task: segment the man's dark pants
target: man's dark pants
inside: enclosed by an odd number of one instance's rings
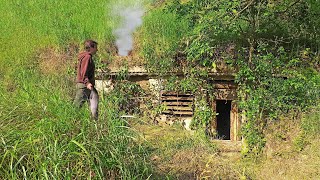
[[[77,83],[76,86],[76,95],[74,101],[74,105],[79,108],[81,108],[84,103],[87,102],[89,103],[89,107],[91,112],[91,115],[93,119],[98,119],[98,107],[99,99],[98,94],[95,88],[93,86],[93,90],[89,90],[83,83]]]

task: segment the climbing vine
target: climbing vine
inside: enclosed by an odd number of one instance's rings
[[[194,0],[190,1],[168,1],[162,10],[162,14],[169,14],[178,22],[183,22],[187,30],[178,37],[169,35],[161,38],[168,40],[175,39],[170,54],[160,56],[154,52],[148,51],[146,55],[148,60],[152,62],[150,67],[154,69],[164,69],[169,68],[158,64],[167,62],[168,66],[180,67],[186,78],[182,80],[172,79],[172,83],[167,85],[172,89],[177,89],[197,91],[202,77],[199,72],[217,71],[218,63],[222,61],[236,70],[236,81],[238,85],[238,99],[241,111],[245,113],[246,121],[242,128],[242,135],[245,139],[247,146],[246,153],[259,154],[264,147],[265,141],[263,133],[268,121],[276,121],[283,113],[291,114],[293,118],[310,106],[317,104],[320,96],[319,70],[320,58],[319,52],[320,46],[320,30],[316,26],[320,21],[318,17],[320,2],[310,0],[304,1],[296,0],[280,1],[258,0],[233,1],[223,0],[216,1],[204,0]],[[162,44],[148,44],[150,49],[158,49]],[[209,111],[204,110],[198,112],[204,117],[209,116]],[[173,27],[178,27],[178,23]]]

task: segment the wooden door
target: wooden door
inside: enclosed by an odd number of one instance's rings
[[[217,124],[216,109],[216,101],[214,98],[211,102],[211,106],[212,110],[214,113],[212,117],[211,124],[211,130],[210,130],[213,136],[216,136],[217,134]]]
[[[230,140],[233,141],[239,141],[241,139],[239,135],[240,131],[240,124],[239,113],[238,106],[236,102],[232,101],[231,104],[230,121]]]

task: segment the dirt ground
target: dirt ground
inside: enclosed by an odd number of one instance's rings
[[[135,123],[132,127],[140,136],[138,141],[145,147],[150,148],[150,158],[149,160],[153,167],[155,173],[149,178],[154,179],[212,179],[298,179],[318,179],[320,176],[320,153],[319,149],[320,143],[316,140],[311,141],[309,145],[302,151],[295,151],[293,147],[293,142],[288,140],[289,136],[293,138],[292,134],[298,131],[295,126],[289,127],[285,127],[289,130],[281,137],[288,137],[286,142],[280,138],[273,139],[284,130],[276,126],[271,128],[274,133],[265,138],[274,145],[274,147],[267,144],[266,150],[260,159],[254,159],[246,158],[241,155],[241,142],[235,143],[229,141],[215,140],[210,140],[203,136],[201,132],[188,131],[177,125],[157,125],[145,123]]]
[[[221,142],[208,140],[195,132],[185,130],[181,127],[177,126],[163,126],[143,124],[136,124],[133,128],[140,133],[140,142],[152,148],[150,161],[156,173],[152,177],[152,179],[162,179],[165,177],[171,179],[241,179],[243,173],[239,164],[241,159],[240,148],[241,146],[229,142],[223,143]]]

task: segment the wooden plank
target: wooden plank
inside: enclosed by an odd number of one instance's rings
[[[217,123],[216,110],[217,112],[216,107],[216,100],[213,99],[211,102],[211,106],[212,110],[214,113],[212,118],[211,125],[212,131],[216,133],[217,131]]]
[[[189,93],[182,93],[181,91],[181,93],[174,91],[162,91],[159,93],[163,96],[193,96],[193,94]]]
[[[236,89],[237,88],[236,84],[232,83],[228,82],[230,83],[226,82],[222,82],[224,83],[218,82],[220,83],[215,83],[214,86],[215,89]]]
[[[169,106],[171,105],[184,106],[192,105],[194,103],[190,102],[185,102],[173,101],[171,102],[163,101],[162,104]]]
[[[231,81],[235,79],[235,73],[233,72],[224,72],[226,73],[218,72],[209,72],[207,75],[215,80],[227,80]],[[116,77],[117,75],[118,77],[121,71],[120,69],[111,69],[111,71],[103,71],[99,69],[96,74],[96,79],[99,80],[109,79],[110,76]],[[141,72],[128,72],[129,79],[130,79],[135,76],[141,76],[146,79],[155,78],[159,78],[159,74],[157,73],[152,73],[141,70]],[[173,75],[175,75],[183,77],[185,73],[181,72],[166,72],[163,78],[168,78]]]
[[[177,97],[171,96],[173,97],[170,96],[166,97],[161,97],[161,100],[166,100],[164,101],[169,100],[174,101],[172,100],[181,101],[193,101],[193,97]]]
[[[216,100],[235,100],[237,97],[237,93],[236,89],[215,89],[214,91],[214,95]]]
[[[236,135],[237,131],[235,127],[236,121],[235,107],[235,103],[232,103],[235,101],[232,101],[231,104],[230,119],[230,139],[231,141],[235,141],[236,139]]]
[[[166,109],[170,110],[185,111],[191,111],[194,110],[190,107],[175,106],[167,106]]]
[[[179,115],[193,115],[193,112],[187,111],[163,111],[164,114],[168,114]]]
[[[171,94],[170,94],[162,94],[161,97],[195,97],[192,95],[178,94],[177,95]]]
[[[236,141],[242,140],[241,139],[241,138],[239,134],[241,126],[240,125],[240,120],[239,115],[238,104],[236,102],[232,101],[231,104],[231,112],[230,116],[231,124],[231,131],[230,133],[232,138],[231,139],[231,140]]]

